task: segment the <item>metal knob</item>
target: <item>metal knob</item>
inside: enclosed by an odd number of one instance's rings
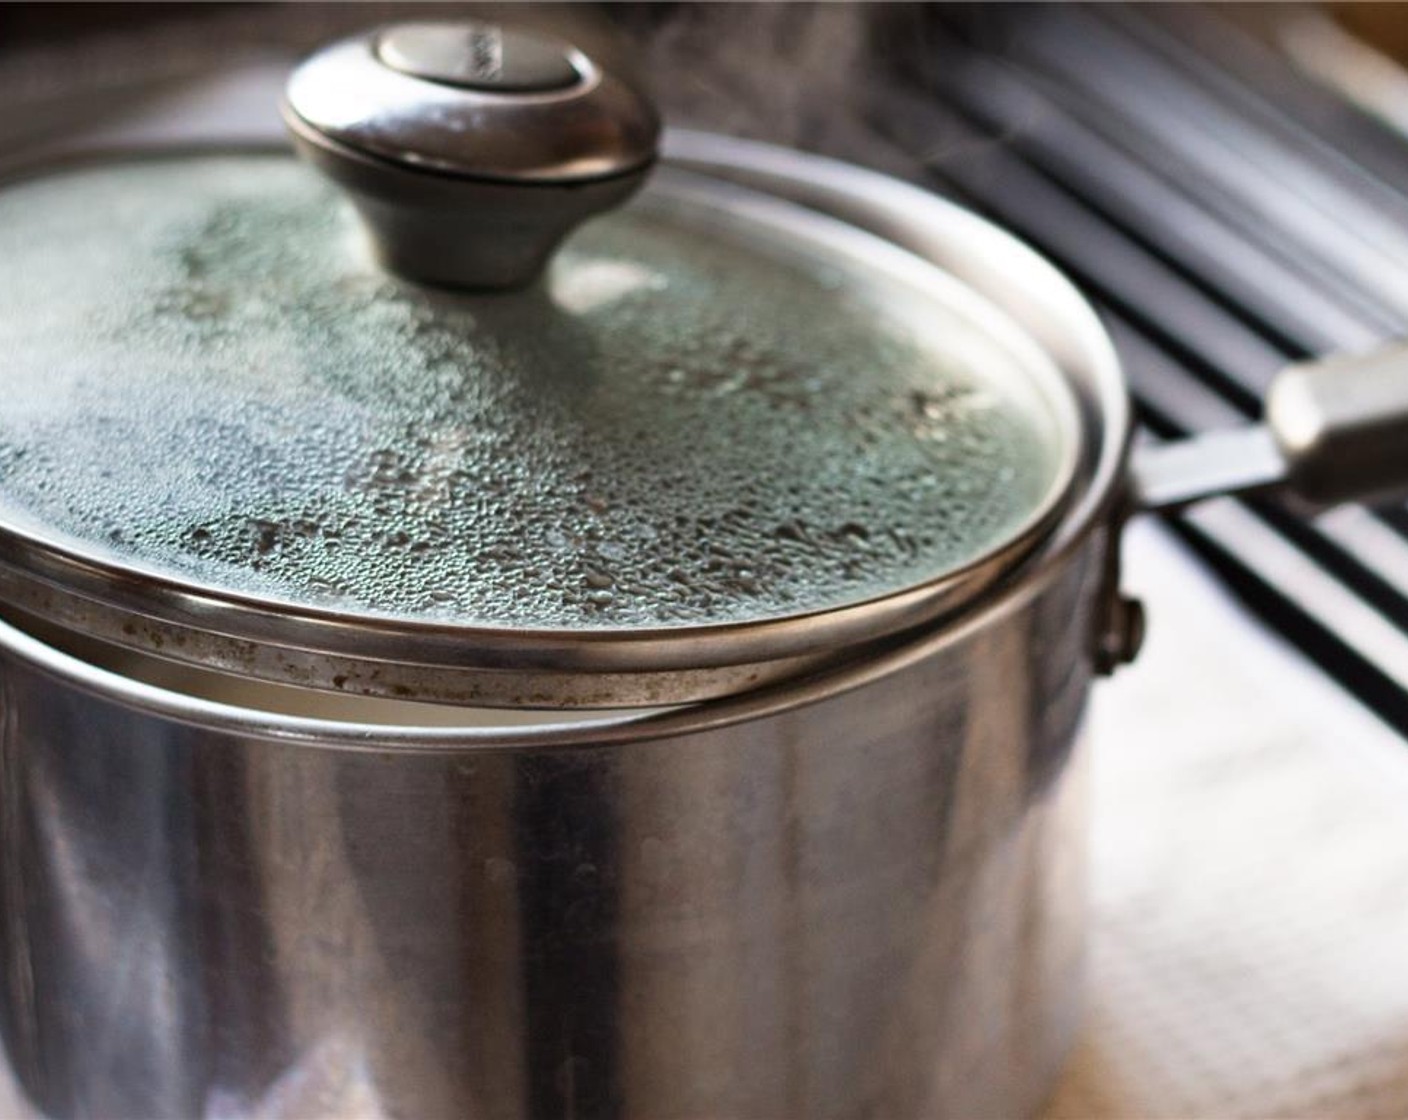
[[[651,103],[638,91],[606,72],[570,44],[547,35],[481,22],[402,23],[337,43],[313,55],[295,70],[285,91],[284,118],[302,155],[347,191],[368,228],[376,252],[387,268],[414,280],[458,288],[494,289],[521,287],[539,274],[564,236],[587,217],[623,202],[641,185],[655,158],[660,124]]]
[[[1329,505],[1348,500],[1368,501],[1401,497],[1408,492],[1408,343],[1400,342],[1368,354],[1346,354],[1290,367],[1277,375],[1270,388],[1265,407],[1267,425],[1285,461],[1289,487],[1305,501],[1315,505]]]

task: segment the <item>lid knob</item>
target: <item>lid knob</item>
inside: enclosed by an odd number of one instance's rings
[[[376,252],[387,268],[414,280],[457,288],[498,289],[524,286],[538,275],[563,237],[587,217],[623,202],[640,186],[655,158],[660,122],[644,95],[602,69],[569,43],[551,36],[479,21],[401,23],[334,44],[313,55],[295,70],[285,91],[284,118],[302,155],[347,191],[368,228]]]

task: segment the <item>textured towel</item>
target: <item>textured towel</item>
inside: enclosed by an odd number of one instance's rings
[[[1287,647],[1261,630],[1161,529],[1138,524],[1126,542],[1126,584],[1144,597],[1150,611],[1150,639],[1139,662],[1099,689],[1095,705],[1092,964],[1086,1030],[1046,1114],[1053,1120],[1112,1118],[1387,1118],[1408,1116],[1408,745]]]

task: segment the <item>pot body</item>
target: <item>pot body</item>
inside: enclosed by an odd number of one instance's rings
[[[548,730],[515,736],[399,731],[256,718],[129,683],[0,626],[0,1038],[23,1108],[42,1117],[828,1117],[1019,1116],[1036,1110],[1061,1062],[1077,1018],[1083,933],[1084,811],[1079,742],[1090,677],[1090,622],[1103,567],[1104,534],[1093,534],[1043,570],[1043,579],[981,615],[826,679],[554,739]]]

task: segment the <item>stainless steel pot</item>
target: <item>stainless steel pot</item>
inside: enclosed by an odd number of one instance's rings
[[[1132,511],[1291,479],[1311,498],[1342,498],[1404,482],[1408,363],[1401,355],[1287,374],[1273,394],[1270,427],[1128,458],[1131,421],[1117,362],[1094,313],[1053,269],[1001,231],[914,188],[832,161],[716,137],[672,134],[665,163],[767,192],[885,238],[997,304],[1043,347],[1072,393],[1080,436],[1069,496],[1021,553],[985,567],[961,596],[947,579],[862,609],[811,616],[750,645],[746,632],[691,634],[660,662],[644,637],[584,686],[536,635],[511,670],[533,674],[534,688],[566,686],[557,712],[433,706],[423,700],[510,698],[423,661],[386,696],[315,690],[357,657],[329,646],[340,620],[258,614],[258,649],[218,602],[173,592],[151,602],[150,629],[124,633],[121,610],[137,592],[84,565],[11,534],[0,549],[8,624],[0,624],[0,1040],[23,1107],[34,1117],[588,1116],[695,1117],[1017,1116],[1035,1112],[1062,1060],[1080,1011],[1085,817],[1081,723],[1091,679],[1136,654],[1141,616],[1118,592],[1118,528]],[[603,713],[572,707],[643,670],[674,704]],[[510,638],[479,634],[490,656],[513,658]],[[650,698],[626,688],[614,703]]]

